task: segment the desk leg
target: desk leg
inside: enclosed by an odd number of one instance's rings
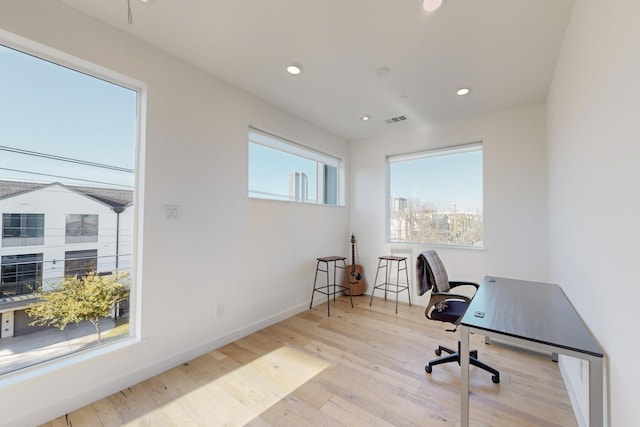
[[[460,355],[461,377],[460,394],[461,392],[461,427],[469,427],[469,359],[470,355],[469,332],[468,327],[461,325],[460,328]]]
[[[602,427],[604,422],[603,417],[603,359],[598,357],[589,357],[589,427]]]

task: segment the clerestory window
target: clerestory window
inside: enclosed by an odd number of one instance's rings
[[[305,203],[332,205],[344,205],[344,181],[341,177],[341,159],[336,157],[258,130],[251,128],[249,132],[249,184],[248,193],[249,197]]]

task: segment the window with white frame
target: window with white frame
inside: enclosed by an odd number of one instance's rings
[[[249,160],[248,165],[249,177],[249,186],[248,193],[249,197],[256,198],[331,205],[342,205],[342,189],[344,185],[340,177],[341,160],[333,156],[258,130],[250,128],[249,133]]]
[[[0,354],[7,353],[0,363],[0,374],[20,369],[71,353],[88,350],[131,335],[129,323],[136,313],[116,319],[108,312],[102,321],[113,326],[99,343],[93,325],[81,322],[77,330],[86,346],[60,345],[66,350],[52,354],[41,350],[44,343],[54,341],[64,343],[69,339],[57,328],[32,327],[27,313],[30,305],[44,300],[47,293],[58,292],[69,276],[83,277],[91,272],[120,281],[134,295],[140,273],[132,274],[132,262],[117,263],[119,259],[133,260],[137,152],[139,142],[142,83],[79,59],[3,32],[0,38],[0,200],[2,223],[0,308],[3,318],[16,320],[3,325],[0,337]],[[7,352],[17,334],[21,341],[20,350]],[[100,240],[100,258],[95,245]],[[45,340],[40,336],[46,333],[53,335]]]
[[[483,247],[483,155],[481,142],[453,147],[387,157],[389,188],[387,211],[387,231],[388,241],[395,242],[465,247]]]

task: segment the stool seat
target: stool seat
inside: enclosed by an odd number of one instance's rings
[[[411,306],[411,293],[408,274],[407,257],[389,255],[379,256],[378,267],[374,281],[374,285],[371,293],[370,306],[372,305],[373,297],[376,289],[384,289],[384,293],[385,301],[387,298],[387,292],[396,293],[396,307],[395,309],[396,315],[398,310],[398,294],[406,290],[408,292],[409,306]],[[379,271],[384,268],[384,279],[382,283],[377,283]],[[395,282],[391,280],[391,276],[394,261],[396,264],[396,278]],[[401,273],[404,269],[406,282],[400,282],[399,278]]]
[[[317,258],[318,261],[325,262],[341,261],[345,261],[346,259],[346,257],[336,256],[330,256],[326,257],[321,257]]]
[[[336,299],[335,295],[348,290],[352,309],[353,307],[353,301],[351,295],[350,283],[347,280],[346,285],[338,284],[336,274],[338,269],[346,270],[346,257],[340,256],[327,256],[325,257],[318,257],[310,306],[310,310],[313,305],[313,298],[315,293],[318,292],[327,296],[327,313],[330,318],[330,296],[333,295],[334,303]],[[326,273],[326,284],[318,285],[317,281],[318,273],[320,272]],[[333,283],[330,283],[330,263],[333,263]],[[342,265],[338,265],[341,261]]]
[[[406,261],[407,257],[392,256],[388,255],[390,256],[380,256],[379,258],[380,260],[399,261]]]

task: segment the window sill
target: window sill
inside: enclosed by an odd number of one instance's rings
[[[83,362],[110,354],[138,344],[141,340],[137,337],[133,336],[97,345],[91,348],[55,357],[55,358],[9,372],[0,375],[0,388],[21,383],[28,380],[32,380],[47,374],[60,370],[65,369]]]

